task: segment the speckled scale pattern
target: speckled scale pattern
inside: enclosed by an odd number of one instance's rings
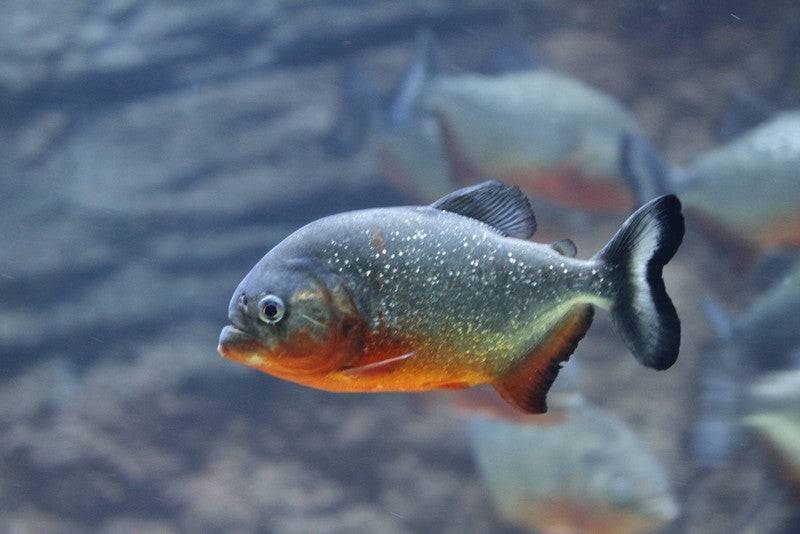
[[[584,261],[562,256],[547,246],[499,235],[488,225],[472,219],[427,207],[408,207],[354,212],[325,218],[300,230],[272,252],[283,254],[310,254],[344,280],[375,334],[381,329],[408,341],[417,353],[406,365],[409,369],[426,374],[434,381],[461,380],[471,383],[490,380],[530,353],[555,323],[563,317],[576,301],[605,305],[613,296],[614,268],[595,261]],[[393,389],[391,378],[378,388]]]

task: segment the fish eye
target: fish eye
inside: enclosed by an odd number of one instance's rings
[[[259,317],[263,322],[275,324],[283,318],[285,311],[285,305],[280,297],[273,295],[267,295],[260,300],[258,305]]]

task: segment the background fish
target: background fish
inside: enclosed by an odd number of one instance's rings
[[[748,243],[764,247],[800,247],[800,137],[800,111],[783,113],[729,144],[706,154],[687,167],[685,180],[677,192],[689,208],[710,224],[720,225],[740,239]]]
[[[751,305],[739,314],[733,315],[715,302],[707,299],[703,305],[716,336],[713,347],[702,358],[699,385],[700,395],[697,402],[696,420],[688,441],[690,453],[696,466],[702,469],[721,467],[730,461],[741,441],[740,419],[743,413],[753,410],[753,402],[748,402],[745,392],[759,371],[795,368],[798,362],[794,358],[800,345],[800,333],[793,322],[785,319],[800,314],[800,263],[781,279],[757,297]],[[751,423],[775,422],[780,418],[780,414],[758,415]],[[782,389],[763,384],[756,389],[766,393]],[[763,402],[759,401],[757,405],[763,409]]]
[[[678,506],[673,497],[663,468],[625,423],[609,413],[588,403],[569,408],[563,423],[547,426],[524,425],[480,415],[468,416],[466,424],[472,450],[478,467],[500,516],[507,521],[523,525],[544,533],[560,533],[629,534],[651,531],[674,519],[678,513]]]
[[[793,349],[800,346],[800,328],[792,321],[786,319],[800,315],[800,263],[797,263],[779,280],[762,293],[741,313],[731,314],[720,305],[708,300],[706,308],[719,337],[734,345],[744,352],[754,365],[762,369],[775,369],[789,365],[788,355]]]
[[[376,153],[381,172],[395,188],[409,197],[428,202],[445,194],[456,187],[451,177],[439,125],[435,117],[421,110],[419,99],[429,78],[439,69],[432,32],[420,31],[416,36],[412,54],[406,69],[388,95],[382,94],[379,85],[365,69],[354,62],[348,63],[341,78],[339,112],[327,136],[328,153],[339,156],[351,154],[366,144]]]
[[[458,186],[451,176],[449,165],[445,157],[445,150],[440,126],[435,117],[422,109],[420,101],[430,78],[440,72],[433,35],[427,31],[421,31],[416,36],[413,54],[405,72],[396,85],[383,111],[384,121],[374,129],[376,149],[384,174],[396,188],[413,198],[426,202],[440,197]]]
[[[414,391],[455,388],[491,383],[505,400],[523,410],[535,413],[546,411],[545,396],[560,368],[591,324],[594,304],[608,309],[626,345],[645,366],[668,369],[678,357],[681,325],[661,279],[662,268],[676,252],[684,232],[679,200],[672,196],[657,198],[633,214],[609,243],[589,261],[568,257],[575,250],[562,242],[550,247],[525,241],[535,230],[535,220],[528,200],[520,190],[493,180],[451,193],[430,206],[376,209],[333,215],[305,226],[280,243],[258,262],[236,289],[228,309],[232,325],[222,329],[218,350],[224,356],[281,378],[330,391]]]
[[[754,430],[764,441],[773,453],[778,465],[778,475],[790,484],[796,492],[796,497],[800,498],[800,368],[766,374],[749,388],[743,420],[744,425]]]
[[[563,205],[595,212],[624,212],[633,206],[634,199],[647,200],[667,191],[658,167],[639,168],[635,181],[625,182],[619,163],[628,136],[645,139],[634,117],[618,102],[586,84],[539,66],[521,42],[505,43],[494,52],[489,74],[457,74],[444,72],[438,59],[435,40],[429,31],[418,32],[409,65],[387,99],[379,97],[376,85],[363,70],[349,69],[343,83],[342,112],[331,132],[332,140],[357,139],[351,149],[370,136],[384,173],[397,188],[419,200],[430,201],[461,185],[477,182],[488,175],[519,186],[530,194]]]
[[[699,397],[693,402],[693,415],[695,419],[687,440],[687,447],[694,466],[700,470],[718,469],[727,465],[735,455],[742,442],[741,424],[739,420],[742,408],[742,393],[752,379],[751,368],[748,364],[748,357],[741,348],[730,342],[724,342],[702,354],[698,382]]]
[[[562,205],[595,212],[628,210],[633,206],[635,197],[648,199],[664,192],[664,184],[659,183],[659,176],[638,174],[633,181],[626,181],[620,170],[621,151],[626,137],[643,135],[634,117],[618,102],[588,85],[546,69],[537,69],[490,76],[471,74],[440,77],[431,81],[422,101],[425,109],[439,118],[449,161],[455,179],[463,182],[476,181],[483,176],[495,176],[504,181],[518,185],[530,194]]]
[[[800,111],[781,113],[769,121],[738,137],[728,144],[710,151],[698,158],[684,169],[662,169],[661,174],[671,177],[671,191],[680,197],[689,215],[719,242],[739,251],[744,260],[760,250],[800,247],[800,119]],[[659,159],[650,148],[634,143],[628,147],[628,154],[622,161],[646,158],[653,162]],[[631,182],[646,178],[650,174],[623,163],[623,171]]]

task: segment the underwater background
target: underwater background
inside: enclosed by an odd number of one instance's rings
[[[432,147],[426,114],[410,143],[383,116],[398,108],[423,35],[431,39],[441,77],[469,73],[488,76],[545,69],[589,85],[623,105],[638,124],[637,131],[669,165],[712,180],[728,172],[733,199],[705,198],[738,222],[738,210],[761,222],[754,198],[778,182],[789,187],[779,195],[800,210],[800,120],[775,136],[789,177],[757,173],[739,182],[736,138],[800,105],[800,7],[794,2],[721,1],[377,0],[6,0],[0,4],[0,532],[273,532],[277,533],[414,532],[798,532],[793,486],[800,477],[800,451],[782,446],[800,435],[800,381],[791,382],[800,360],[800,276],[794,275],[800,215],[763,245],[743,247],[724,223],[687,217],[687,237],[664,277],[683,324],[681,356],[670,370],[656,373],[635,363],[602,313],[571,359],[580,369],[573,388],[584,402],[613,416],[612,428],[624,425],[624,440],[592,436],[546,438],[514,434],[511,443],[480,443],[481,436],[509,437],[515,431],[451,393],[359,395],[326,393],[284,382],[220,358],[215,348],[233,290],[254,263],[291,231],[322,216],[358,208],[425,203],[463,184],[425,180],[449,170]],[[632,450],[647,452],[638,475],[670,495],[669,513],[652,525],[603,527],[574,506],[593,477],[611,477],[613,491],[625,494],[633,483],[607,474],[633,456]],[[511,466],[511,472],[532,468],[523,481],[550,480],[542,505],[545,517],[568,516],[583,527],[567,531],[538,518],[518,519],[496,494],[492,470],[513,456],[536,458],[599,438],[595,453]],[[543,233],[535,241],[575,240],[580,258],[588,258],[606,242],[627,214],[565,207],[528,191]],[[410,150],[423,182],[400,176],[386,161],[386,146]],[[778,308],[753,328],[731,327],[720,317],[744,317],[762,297]],[[734,170],[717,171],[692,165],[715,148]],[[763,397],[780,417],[766,420]],[[633,504],[625,508],[639,519],[644,512]],[[588,462],[576,473],[573,457]]]

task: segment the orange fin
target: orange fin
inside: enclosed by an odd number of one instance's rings
[[[536,347],[532,353],[509,372],[493,383],[494,388],[504,400],[523,411],[530,413],[543,413],[547,412],[546,395],[556,378],[562,362],[567,361],[590,326],[593,318],[593,305],[582,304],[574,307],[555,327],[540,346]]]
[[[360,366],[347,368],[342,371],[345,374],[351,376],[373,376],[391,372],[395,369],[403,362],[415,355],[415,352],[409,352],[402,355],[374,362]]]

